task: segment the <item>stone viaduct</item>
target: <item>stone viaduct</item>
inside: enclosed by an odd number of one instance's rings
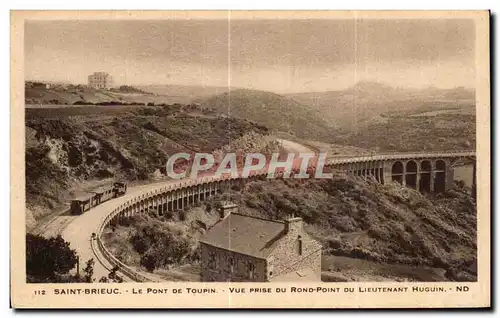
[[[441,192],[450,187],[453,181],[453,166],[468,164],[474,164],[474,171],[473,194],[475,190],[475,152],[469,151],[456,151],[454,152],[428,153],[408,153],[382,154],[370,156],[348,157],[335,157],[329,160],[325,165],[331,169],[346,171],[365,178],[372,178],[382,183],[397,182],[424,192]],[[115,258],[106,248],[99,237],[106,226],[119,224],[124,219],[140,213],[153,212],[158,215],[162,215],[168,212],[182,210],[191,205],[204,200],[226,189],[236,186],[240,186],[249,181],[260,179],[266,179],[267,175],[263,172],[244,179],[232,177],[225,178],[205,177],[194,180],[182,181],[166,186],[159,186],[148,192],[128,199],[107,214],[99,224],[95,231],[97,241],[91,243],[93,249],[98,251],[108,264],[120,267],[120,272],[133,281],[149,281],[147,277],[130,268]],[[96,253],[98,260],[100,256]]]
[[[453,168],[460,165],[469,164],[473,165],[475,174],[475,152],[465,151],[460,152],[426,153],[414,153],[382,154],[371,156],[344,158],[334,158],[330,160],[327,165],[333,168],[353,173],[358,176],[373,178],[383,184],[389,182],[398,182],[404,185],[418,190],[422,192],[442,192],[449,188],[452,184],[454,179]],[[475,175],[473,181],[475,187]]]

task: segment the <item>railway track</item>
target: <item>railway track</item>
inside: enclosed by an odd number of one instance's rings
[[[61,235],[63,230],[73,221],[76,219],[76,216],[60,216],[54,220],[51,224],[42,234],[45,237],[49,237]]]
[[[40,225],[32,229],[28,232],[34,235],[39,235],[47,237],[54,236],[61,234],[65,227],[71,223],[75,218],[74,216],[64,214],[69,214],[70,209],[68,208],[53,216],[47,221]]]

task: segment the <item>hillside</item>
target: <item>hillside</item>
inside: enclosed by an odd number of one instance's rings
[[[348,146],[352,146],[379,152],[410,151],[433,151],[471,149],[475,147],[475,92],[466,88],[442,89],[430,87],[426,89],[417,90],[398,88],[374,82],[361,82],[345,90],[326,92],[293,94],[286,96],[301,102],[322,112],[324,116],[339,125],[339,131],[332,136],[328,142]]]
[[[372,118],[359,125],[355,129],[333,136],[331,142],[346,145],[350,145],[376,151],[389,152],[398,151],[402,152],[411,151],[424,151],[463,150],[475,149],[476,137],[476,118],[474,105],[465,105],[445,108],[441,107],[437,108],[427,105],[422,107],[409,110],[388,112]]]
[[[444,109],[452,107],[475,105],[475,94],[473,90],[458,87],[453,89],[441,89],[430,87],[426,89],[414,89],[396,88],[376,82],[362,81],[347,89],[336,91],[314,92],[287,94],[286,97],[312,108],[322,113],[324,117],[336,123],[339,127],[350,130],[356,129],[365,122],[386,112],[399,111],[406,111],[426,107],[437,109]]]
[[[37,220],[45,214],[55,211],[73,195],[72,191],[93,185],[103,180],[122,179],[131,181],[144,182],[165,177],[165,164],[171,154],[179,152],[211,152],[224,146],[231,140],[236,140],[253,132],[252,138],[256,139],[268,133],[267,128],[247,121],[228,117],[222,118],[207,110],[203,112],[194,106],[142,107],[123,106],[96,106],[92,107],[73,107],[26,110],[26,184],[27,206],[33,213],[33,217]]]
[[[143,105],[147,103],[162,104],[172,104],[182,102],[186,102],[186,98],[171,97],[162,95],[157,95],[139,88],[125,85],[108,90],[90,88],[84,85],[58,84],[52,84],[37,82],[25,82],[25,103],[27,107],[35,107],[41,105],[63,105],[108,103],[119,104],[136,104]],[[191,100],[190,96],[187,100]]]
[[[120,259],[136,267],[147,267],[151,260],[158,260],[156,273],[170,279],[173,272],[183,272],[187,265],[197,260],[197,239],[219,218],[213,207],[225,200],[231,200],[239,205],[240,213],[260,217],[280,220],[290,215],[301,216],[306,223],[306,231],[319,240],[323,246],[323,279],[370,281],[376,280],[417,281],[476,280],[476,206],[470,195],[457,188],[437,196],[424,196],[417,191],[394,184],[383,185],[341,173],[335,173],[333,180],[271,180],[251,182],[241,189],[234,188],[199,206],[183,212],[173,212],[162,217],[142,216],[131,219],[129,224],[108,232],[105,236],[107,244]],[[154,238],[174,236],[178,238],[162,243]],[[170,254],[163,253],[169,245],[174,246],[181,245],[183,249],[172,249]],[[196,264],[188,269],[188,276],[196,272]]]
[[[230,90],[228,87],[207,86],[173,85],[161,85],[140,85],[138,86],[141,90],[159,95],[163,95],[168,99],[177,99],[179,103],[190,103],[197,99],[204,98],[208,97],[213,95],[222,94]]]
[[[277,94],[261,91],[245,89],[234,90],[205,99],[199,101],[203,107],[208,107],[228,116],[232,116],[249,119],[277,131],[287,132],[301,137],[313,139],[328,139],[328,137],[333,131],[333,125],[327,121],[325,121],[319,112]]]

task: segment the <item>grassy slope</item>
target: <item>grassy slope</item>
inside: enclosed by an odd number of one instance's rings
[[[322,113],[323,117],[334,122],[341,128],[349,130],[358,129],[360,125],[384,113],[394,111],[409,111],[424,107],[431,107],[436,109],[440,109],[465,105],[474,105],[475,97],[474,91],[461,88],[447,89],[436,89],[430,88],[419,90],[413,90],[393,87],[375,82],[361,82],[345,90],[337,91],[313,92],[290,94],[285,96]]]
[[[169,253],[173,253],[179,250],[168,250],[158,237],[164,238],[174,234],[173,239],[176,243],[183,243],[187,245],[188,251],[181,258],[163,265],[155,269],[153,273],[160,279],[171,281],[200,281],[198,261],[199,257],[197,250],[198,244],[198,238],[206,232],[207,228],[216,223],[220,217],[214,209],[209,210],[203,205],[197,205],[187,212],[179,211],[168,213],[161,217],[156,216],[154,212],[147,214],[132,216],[127,222],[112,229],[108,228],[104,230],[103,239],[108,249],[121,261],[140,270],[146,271],[140,260],[149,255],[154,255],[158,260],[169,261]],[[137,241],[145,241],[144,248],[138,249]]]
[[[175,97],[180,98],[185,98],[184,102],[188,103],[197,98],[202,98],[223,93],[227,92],[229,89],[226,85],[225,87],[209,86],[200,86],[178,85],[140,85],[139,88],[145,91],[171,98]]]
[[[175,96],[157,95],[130,87],[125,87],[121,90],[117,89],[109,90],[100,90],[82,86],[75,86],[71,85],[67,86],[53,85],[49,88],[43,85],[32,85],[28,83],[25,89],[25,100],[27,105],[49,104],[70,105],[77,102],[95,103],[117,101],[131,103],[131,102],[143,104],[144,103],[164,103],[168,104],[179,103],[187,103],[191,101],[192,96]]]
[[[356,146],[368,149],[378,149],[382,151],[433,151],[467,149],[474,149],[475,145],[476,119],[473,105],[446,110],[446,112],[433,111],[437,108],[426,106],[410,111],[403,111],[388,113],[373,119],[361,125],[355,130],[342,135],[335,136],[332,140],[337,143]]]

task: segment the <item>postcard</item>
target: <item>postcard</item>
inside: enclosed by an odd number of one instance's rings
[[[11,11],[11,305],[15,308],[446,308],[490,307],[490,86],[489,11]]]

